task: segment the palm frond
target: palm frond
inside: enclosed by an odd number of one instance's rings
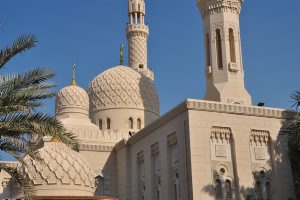
[[[291,97],[294,101],[294,103],[292,107],[295,107],[297,110],[300,106],[300,90],[296,90],[296,91],[293,92],[295,93],[292,93]]]
[[[8,46],[0,51],[0,69],[14,56],[25,51],[34,47],[35,47],[35,43],[37,42],[37,39],[35,35],[27,34],[21,36],[15,40],[11,46]]]
[[[12,114],[0,117],[0,136],[13,137],[17,135],[27,133],[25,134],[31,135],[50,136],[54,136],[60,138],[63,142],[67,144],[72,145],[77,143],[76,138],[73,134],[67,132],[62,123],[54,117],[50,116],[47,114],[37,112],[33,114],[32,113]]]
[[[55,74],[51,71],[43,68],[39,68],[28,71],[24,74],[18,75],[14,75],[0,76],[0,98],[9,95],[19,92],[25,89],[29,89],[29,88],[33,90],[32,92],[33,92],[37,89],[41,89],[40,90],[48,88],[54,87],[54,85],[49,83],[45,84],[45,82],[51,78],[53,78]]]
[[[30,180],[21,172],[16,168],[14,168],[10,167],[3,163],[0,163],[0,169],[6,171],[13,179],[17,184],[21,186],[22,189],[27,200],[31,200],[34,198],[32,198],[35,192],[31,185]]]
[[[0,137],[0,150],[2,151],[9,152],[7,151],[15,152],[24,153],[26,148],[27,148],[27,142],[18,138],[8,137]]]

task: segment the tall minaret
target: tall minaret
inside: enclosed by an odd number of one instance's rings
[[[225,103],[229,103],[245,105],[251,105],[251,97],[245,88],[244,83],[244,72],[242,58],[239,18],[241,7],[243,3],[243,0],[197,0],[197,3],[200,10],[203,21],[205,44],[206,75],[207,85],[205,100],[217,101]]]
[[[129,67],[130,67],[142,73],[148,77],[152,80],[154,80],[154,75],[152,71],[148,69],[147,62],[147,42],[149,34],[149,30],[148,25],[145,24],[145,0],[128,0],[128,6],[129,24],[128,22],[126,33],[128,41],[128,57]]]

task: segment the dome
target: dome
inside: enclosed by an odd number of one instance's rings
[[[91,107],[90,110],[91,112],[116,108],[137,109],[148,111],[153,113],[159,116],[159,98],[156,90],[153,83],[150,79],[133,69],[129,67],[123,66],[116,66],[105,71],[99,75],[90,83],[88,91],[91,103]]]
[[[60,90],[57,95],[56,102],[56,114],[60,114],[67,111],[68,112],[82,112],[86,114],[88,114],[89,106],[89,98],[85,90],[75,85],[70,85]]]
[[[37,161],[33,159],[29,156],[25,156],[24,161],[26,164],[26,166],[20,165],[18,167],[19,170],[29,178],[34,187],[35,195],[40,196],[92,196],[94,192],[95,184],[94,174],[87,162],[82,159],[80,154],[74,151],[69,148],[64,144],[60,142],[46,142],[44,147],[38,150],[38,154],[40,155],[41,161]]]

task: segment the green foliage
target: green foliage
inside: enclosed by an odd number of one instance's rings
[[[42,112],[44,105],[42,101],[43,100],[54,97],[56,95],[51,90],[55,85],[48,80],[55,76],[52,71],[42,68],[38,68],[29,71],[23,74],[4,75],[0,74],[0,150],[5,152],[16,158],[21,163],[25,165],[27,164],[23,162],[23,157],[27,155],[39,160],[39,156],[36,152],[37,147],[33,140],[44,136],[51,136],[59,138],[68,145],[75,146],[77,145],[76,138],[70,133],[66,131],[60,121],[56,120],[56,118]],[[0,51],[0,69],[4,67],[6,63],[16,55],[34,47],[37,40],[34,35],[22,35],[10,46],[8,46]],[[16,169],[0,163],[0,170],[4,170],[12,176],[15,182],[22,186],[27,199],[31,199],[34,191],[30,188],[30,183],[24,175]]]

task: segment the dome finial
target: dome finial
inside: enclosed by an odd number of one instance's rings
[[[123,65],[123,51],[124,47],[123,42],[120,47],[120,65]]]
[[[73,64],[72,67],[72,80],[71,84],[72,86],[76,86],[75,72],[75,70],[76,64]]]

